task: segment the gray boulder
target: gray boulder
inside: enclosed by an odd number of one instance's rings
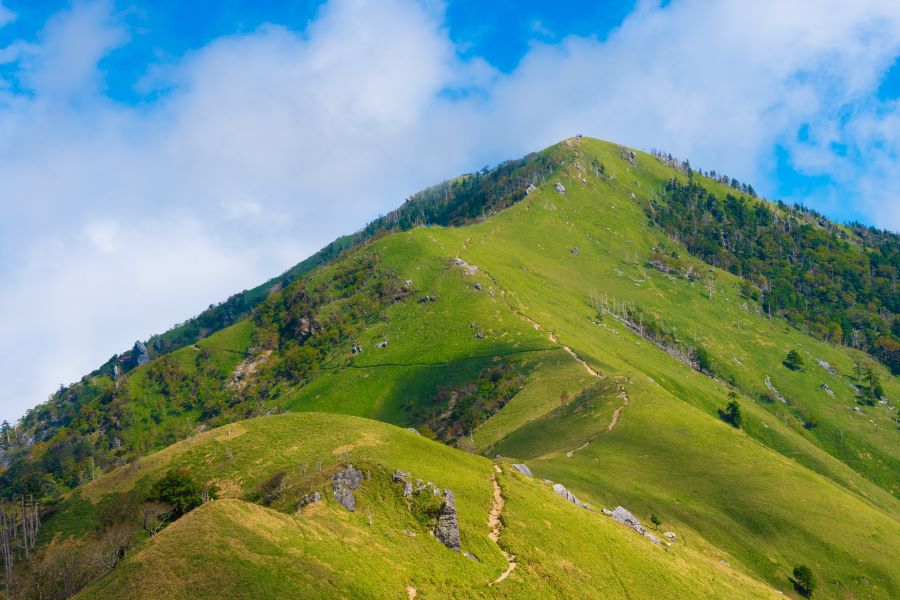
[[[566,190],[565,191],[565,187],[560,183],[557,183],[555,187],[556,191],[560,194],[564,194]]]
[[[661,544],[661,540],[656,536],[646,531],[643,527],[638,519],[629,511],[621,506],[617,506],[609,515],[616,521],[628,526],[657,544]]]
[[[578,500],[576,496],[566,489],[562,484],[557,483],[552,486],[553,491],[557,494],[576,505],[588,510],[592,510],[590,506]]]
[[[343,470],[337,472],[332,478],[333,483],[332,487],[335,500],[351,512],[355,511],[355,498],[353,493],[361,484],[364,478],[363,472],[356,469],[349,463]]]
[[[434,536],[447,547],[455,551],[460,551],[460,538],[458,518],[455,506],[455,499],[452,491],[448,489],[444,491],[444,498],[437,519],[434,530]]]
[[[524,475],[528,477],[533,477],[533,475],[529,468],[524,464],[513,464],[512,467]]]
[[[674,532],[668,531],[663,533],[663,537],[664,537],[671,542],[675,542],[677,538],[676,534]]]
[[[413,492],[413,486],[409,474],[399,470],[396,470],[392,476],[392,481],[403,485],[403,497],[410,497]]]

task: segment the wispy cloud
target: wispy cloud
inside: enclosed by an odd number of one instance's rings
[[[743,3],[686,1],[642,5],[605,39],[568,37],[556,44],[535,42],[516,70],[503,75],[481,59],[462,60],[445,27],[440,5],[406,0],[330,0],[304,32],[269,24],[252,33],[221,38],[173,62],[150,66],[141,86],[151,100],[134,106],[115,103],[104,94],[103,58],[130,36],[107,2],[80,3],[50,19],[34,43],[16,42],[0,52],[11,63],[20,92],[0,91],[0,178],[3,218],[0,222],[0,271],[6,283],[0,302],[0,352],[4,357],[0,409],[9,419],[121,349],[291,265],[331,239],[394,207],[409,193],[445,177],[534,150],[579,132],[645,148],[661,147],[774,191],[771,175],[775,145],[787,148],[795,169],[812,174],[834,173],[828,199],[840,190],[853,195],[860,212],[882,226],[900,228],[897,157],[900,140],[897,105],[874,99],[874,90],[899,51],[900,9],[894,2]]]

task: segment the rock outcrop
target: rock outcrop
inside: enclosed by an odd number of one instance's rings
[[[304,508],[309,505],[319,502],[321,499],[321,493],[317,491],[316,492],[309,494],[304,495],[300,500],[297,507],[296,512],[300,512]]]
[[[567,500],[580,507],[589,510],[593,510],[589,505],[578,500],[576,496],[565,488],[562,484],[556,483],[552,487],[553,491]]]
[[[333,483],[332,486],[335,500],[351,512],[355,511],[355,502],[354,491],[358,489],[364,479],[364,473],[356,469],[349,463],[345,468],[337,472],[332,478]]]
[[[392,482],[403,484],[403,497],[410,497],[413,492],[413,485],[409,474],[399,470],[396,470],[392,476]]]
[[[533,477],[533,475],[529,468],[524,464],[518,463],[520,464],[513,464],[512,467],[524,475],[528,477]]]
[[[150,362],[149,354],[146,345],[141,341],[136,341],[132,350],[132,358],[133,362],[136,367],[144,365]]]
[[[656,536],[646,531],[643,527],[638,519],[624,507],[618,506],[612,511],[605,510],[601,511],[618,522],[628,526],[657,544],[661,544],[661,540]]]
[[[447,488],[444,492],[444,496],[434,529],[434,534],[436,538],[449,548],[455,551],[460,551],[460,539],[459,526],[455,503],[455,499],[452,491]]]

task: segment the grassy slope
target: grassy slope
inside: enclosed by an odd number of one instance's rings
[[[563,175],[566,195],[555,194],[551,180],[525,201],[482,224],[460,229],[421,229],[381,240],[374,246],[406,275],[439,295],[438,304],[399,306],[367,341],[390,338],[389,352],[366,354],[367,377],[348,370],[301,390],[292,408],[327,408],[321,400],[343,397],[337,391],[352,388],[353,410],[402,423],[402,415],[388,409],[422,388],[406,389],[404,380],[427,382],[448,376],[442,372],[394,367],[383,384],[371,385],[384,370],[378,364],[401,364],[404,360],[453,364],[454,357],[478,352],[484,342],[495,343],[495,354],[512,351],[505,339],[544,339],[550,330],[613,381],[624,382],[631,401],[616,431],[606,433],[611,413],[621,403],[613,392],[605,395],[595,409],[565,418],[556,411],[563,390],[571,396],[594,380],[565,354],[532,375],[529,386],[478,431],[474,440],[485,452],[538,459],[536,469],[569,484],[599,503],[624,503],[648,516],[652,509],[705,536],[760,576],[788,591],[787,574],[795,563],[811,562],[819,573],[830,572],[829,593],[872,593],[885,597],[897,593],[896,552],[884,551],[898,531],[897,481],[898,436],[886,406],[867,409],[864,417],[850,410],[855,404],[847,378],[828,374],[814,362],[822,358],[847,375],[856,353],[811,338],[743,307],[735,277],[697,265],[716,279],[712,300],[705,285],[673,280],[643,266],[654,244],[674,243],[648,228],[639,203],[671,173],[650,157],[641,156],[638,171],[619,158],[617,146],[586,140],[569,151],[584,164],[594,155],[607,166],[607,178],[590,177],[587,184]],[[679,363],[607,317],[601,326],[593,325],[589,297],[603,295],[640,304],[709,348],[719,372],[731,375],[740,389],[746,432],[736,432],[715,419],[716,409],[725,406],[727,388]],[[457,254],[480,269],[474,279],[498,295],[475,294],[470,279],[446,261]],[[796,374],[780,365],[785,352],[795,346],[807,357],[807,369]],[[765,390],[766,374],[792,404],[763,404],[756,400]],[[495,332],[482,342],[472,341],[468,321],[479,321]],[[882,372],[890,398],[898,396],[897,380]],[[590,439],[596,441],[570,460],[563,454]],[[516,311],[543,325],[537,333]],[[819,387],[827,382],[837,395],[833,400]],[[810,432],[801,424],[812,419],[819,425]],[[617,447],[607,448],[607,439],[619,441]],[[852,555],[843,549],[852,540]]]
[[[721,566],[705,553],[679,544],[665,550],[597,513],[585,511],[552,494],[547,485],[506,470],[499,478],[507,503],[504,513],[503,547],[518,557],[519,566],[502,584],[488,586],[507,566],[496,545],[488,539],[487,515],[490,508],[492,465],[485,459],[468,455],[391,426],[351,417],[309,413],[261,418],[212,431],[141,461],[139,469],[120,469],[88,485],[84,494],[94,500],[125,490],[173,465],[190,465],[195,472],[220,478],[230,498],[207,504],[165,529],[110,574],[82,592],[84,598],[187,598],[208,597],[263,598],[308,596],[314,589],[316,597],[402,598],[411,584],[421,597],[616,597],[649,598],[668,593],[681,598],[772,598],[776,594],[750,578]],[[463,549],[480,557],[477,562],[444,548],[415,521],[385,478],[371,477],[357,494],[358,510],[350,514],[329,498],[295,516],[239,500],[259,478],[283,468],[299,479],[299,465],[323,459],[323,470],[348,458],[373,470],[400,468],[454,490],[460,517]],[[224,447],[231,448],[233,461],[222,461]]]
[[[787,576],[795,563],[809,563],[821,581],[821,594],[830,597],[890,597],[900,594],[899,553],[889,540],[898,538],[898,433],[885,406],[877,406],[856,414],[848,377],[829,375],[813,361],[822,358],[848,375],[857,353],[812,339],[742,307],[737,278],[696,263],[716,279],[712,300],[705,285],[670,279],[643,266],[654,244],[678,245],[647,227],[641,205],[673,173],[650,157],[640,154],[638,170],[619,158],[619,147],[589,139],[549,150],[568,159],[563,197],[557,194],[550,179],[524,201],[481,224],[459,229],[427,228],[389,236],[370,245],[403,278],[412,279],[419,293],[437,295],[437,303],[404,302],[391,307],[385,319],[362,334],[363,355],[339,348],[309,386],[285,390],[283,405],[295,411],[315,410],[363,415],[405,425],[414,423],[403,404],[428,402],[438,387],[466,382],[497,356],[519,356],[531,369],[527,387],[476,432],[473,442],[482,452],[526,459],[536,472],[562,482],[596,505],[624,504],[645,520],[654,512],[670,527],[689,536],[687,544],[790,593]],[[672,359],[607,316],[598,327],[589,298],[603,296],[636,303],[708,347],[718,372],[731,376],[738,386],[746,427],[739,433],[717,420],[716,409],[725,405],[727,388]],[[238,344],[220,343],[226,331],[204,341],[227,369],[250,338],[234,332]],[[789,372],[780,364],[788,348],[798,348],[807,360],[804,372]],[[758,402],[767,374],[791,404]],[[571,163],[595,157],[606,166],[606,178],[575,171]],[[605,377],[599,382],[559,346],[566,343]],[[607,431],[613,410],[620,406],[619,387],[630,396],[615,430]],[[591,398],[560,407],[562,393],[571,399],[588,386],[597,386]],[[888,397],[900,398],[899,382],[881,370]],[[457,255],[480,268],[472,277],[449,261]],[[249,463],[240,490],[261,478]],[[73,500],[69,510],[91,514],[90,506]],[[190,365],[191,347],[175,353]],[[831,399],[819,387],[827,382],[837,397]],[[587,442],[591,443],[568,459],[565,453]],[[803,421],[816,421],[817,428],[805,430]],[[388,348],[374,348],[379,340],[389,340]],[[522,315],[542,325],[537,331]],[[57,520],[64,530],[65,510]],[[487,333],[476,341],[475,330]]]

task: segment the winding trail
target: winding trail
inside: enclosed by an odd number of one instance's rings
[[[629,398],[624,388],[625,387],[620,388],[619,397],[624,403],[614,411],[611,421],[608,427],[608,431],[612,431],[618,422],[620,416],[622,411],[629,403]]]
[[[612,431],[617,424],[623,410],[629,403],[629,398],[623,385],[620,389],[618,396],[622,401],[622,405],[614,410],[610,423],[606,431]],[[570,458],[577,452],[582,450],[588,446],[596,435],[593,436],[578,447],[566,452],[566,457]]]
[[[498,548],[508,563],[507,569],[495,580],[489,585],[494,585],[501,582],[508,577],[511,572],[516,568],[515,556],[508,553],[499,546],[499,542],[501,527],[501,515],[505,502],[495,474],[492,474],[493,498],[492,507],[488,517],[488,524],[490,529],[489,538],[496,543],[498,543]],[[498,473],[502,472],[498,465],[494,465],[494,469]]]

